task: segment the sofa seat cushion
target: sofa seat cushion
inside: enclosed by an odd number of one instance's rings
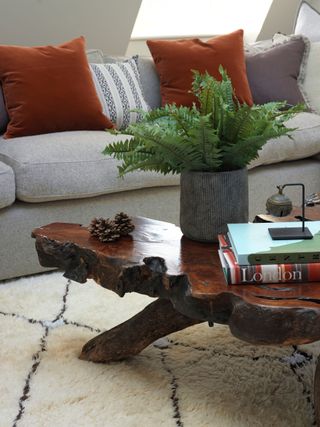
[[[150,172],[136,172],[129,174],[122,179],[118,177],[118,161],[108,156],[103,155],[102,152],[106,145],[117,140],[122,140],[129,137],[122,135],[112,135],[104,131],[71,131],[32,136],[15,138],[8,141],[0,137],[0,159],[12,167],[16,178],[16,191],[18,199],[27,202],[40,202],[65,199],[72,199],[90,197],[104,194],[150,187],[179,185],[179,177],[171,175],[165,176]]]
[[[15,201],[15,180],[14,173],[11,167],[1,162],[0,163],[0,209],[1,209],[10,205]]]
[[[320,115],[307,112],[302,112],[286,122],[286,126],[290,128],[297,128],[296,130],[290,133],[292,140],[287,136],[283,136],[279,138],[269,140],[262,148],[259,152],[259,157],[251,162],[248,168],[251,169],[260,165],[275,164],[284,161],[289,161],[307,158],[320,153]]]

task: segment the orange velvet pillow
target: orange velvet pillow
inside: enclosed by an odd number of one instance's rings
[[[173,103],[180,105],[191,106],[195,99],[193,95],[187,92],[191,90],[193,75],[192,70],[197,70],[203,73],[206,71],[217,79],[221,79],[218,69],[220,64],[226,69],[228,74],[232,81],[236,96],[241,103],[246,103],[251,106],[253,102],[249,85],[247,78],[243,43],[243,30],[239,30],[229,34],[215,37],[206,42],[199,39],[165,40],[148,40],[147,44],[152,55],[160,78],[162,105]]]
[[[0,80],[9,117],[9,122],[4,137],[8,138],[53,132],[73,130],[100,130],[113,127],[111,121],[103,114],[101,104],[96,93],[85,51],[85,39],[81,37],[58,46],[25,47],[0,45]]]

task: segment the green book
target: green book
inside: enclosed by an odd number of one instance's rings
[[[270,228],[291,227],[295,227],[299,226],[300,222],[266,223],[256,223],[228,224],[228,236],[237,260],[239,264],[274,264],[311,263],[320,261],[320,221],[310,221],[305,223],[313,235],[313,238],[308,240],[272,240],[268,230]]]

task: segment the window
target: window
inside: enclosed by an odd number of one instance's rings
[[[141,5],[132,34],[132,39],[149,38],[161,38],[191,36],[209,36],[231,32],[240,28],[245,29],[245,38],[250,41],[255,39],[259,32],[273,0],[142,0]]]

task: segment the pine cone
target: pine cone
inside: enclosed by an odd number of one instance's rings
[[[132,224],[132,219],[126,214],[123,212],[121,212],[115,215],[115,219],[114,221],[121,236],[125,236],[127,235],[135,229],[133,222]]]
[[[108,218],[107,219],[101,218],[94,218],[88,228],[89,232],[95,237],[96,237],[102,242],[109,242],[114,241],[120,238],[120,234],[118,230],[117,226],[113,221]]]
[[[102,218],[97,218],[95,217],[91,222],[89,226],[88,225],[88,230],[92,236],[98,237],[98,231],[101,224],[103,223],[104,219]]]

